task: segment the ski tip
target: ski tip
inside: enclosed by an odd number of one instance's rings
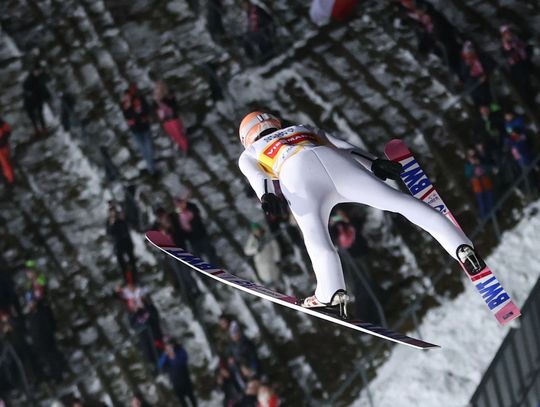
[[[157,231],[148,231],[145,235],[147,240],[154,244],[155,245],[161,247],[174,247],[175,245],[171,238],[161,232]]]
[[[384,151],[386,156],[393,160],[394,160],[398,157],[409,155],[410,151],[406,144],[402,140],[398,139],[394,139],[385,144]]]
[[[409,340],[403,342],[415,348],[423,350],[440,349],[441,349],[441,345],[434,344],[417,339],[413,338],[409,338]]]

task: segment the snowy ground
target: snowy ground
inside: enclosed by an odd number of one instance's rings
[[[467,284],[466,289],[461,295],[439,307],[428,312],[419,329],[424,339],[442,346],[440,350],[420,352],[401,346],[396,346],[387,362],[379,370],[376,378],[371,383],[369,387],[374,407],[410,407],[463,407],[467,405],[488,366],[511,327],[502,328],[492,318],[472,284]],[[517,303],[522,306],[540,275],[540,259],[538,255],[538,230],[540,230],[540,202],[536,202],[526,209],[524,217],[514,229],[504,233],[501,243],[487,259],[488,264],[495,270],[497,277]],[[369,405],[367,392],[363,391],[353,405],[357,407]],[[517,322],[512,327],[519,327]]]

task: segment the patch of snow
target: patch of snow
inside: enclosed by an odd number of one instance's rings
[[[473,284],[467,283],[464,292],[454,299],[445,301],[442,305],[429,311],[419,328],[425,339],[442,346],[442,349],[422,352],[402,346],[394,347],[389,358],[378,371],[377,376],[369,385],[369,391],[374,405],[378,407],[410,406],[419,407],[443,406],[448,407],[462,407],[467,405],[481,378],[511,327],[500,327],[496,321],[490,314]],[[525,212],[527,214],[515,228],[504,233],[500,244],[486,260],[493,269],[501,283],[518,305],[522,305],[540,275],[540,258],[536,255],[538,248],[538,230],[540,230],[540,201],[529,206]],[[369,405],[369,394],[364,390],[353,405],[357,407]],[[520,325],[518,320],[512,325]]]

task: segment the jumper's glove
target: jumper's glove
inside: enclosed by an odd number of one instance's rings
[[[398,181],[400,179],[400,175],[402,171],[402,165],[399,163],[384,159],[378,158],[373,161],[371,166],[371,170],[373,174],[384,181],[388,178]]]
[[[264,193],[261,198],[261,203],[262,209],[266,215],[283,216],[285,212],[285,206],[283,200],[273,193]]]

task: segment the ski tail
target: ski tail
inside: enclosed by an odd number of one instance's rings
[[[394,139],[386,144],[384,151],[388,159],[402,164],[403,170],[400,176],[411,195],[420,200],[426,203],[447,217],[458,228],[463,230],[436,190],[431,181],[422,169],[405,143],[399,139]],[[481,271],[474,273],[468,272],[464,265],[460,263],[461,267],[465,272],[469,279],[475,286],[481,297],[500,324],[504,325],[521,315],[520,310],[514,303],[488,266],[484,267]]]
[[[153,245],[170,256],[190,267],[196,271],[222,283],[245,292],[306,314],[320,318],[333,323],[387,340],[419,349],[437,348],[440,346],[404,335],[398,332],[363,321],[357,320],[346,320],[336,316],[329,311],[305,308],[297,304],[297,297],[280,293],[248,280],[234,275],[219,267],[208,263],[196,256],[175,245],[170,238],[158,231],[148,231],[146,235],[147,240]]]

